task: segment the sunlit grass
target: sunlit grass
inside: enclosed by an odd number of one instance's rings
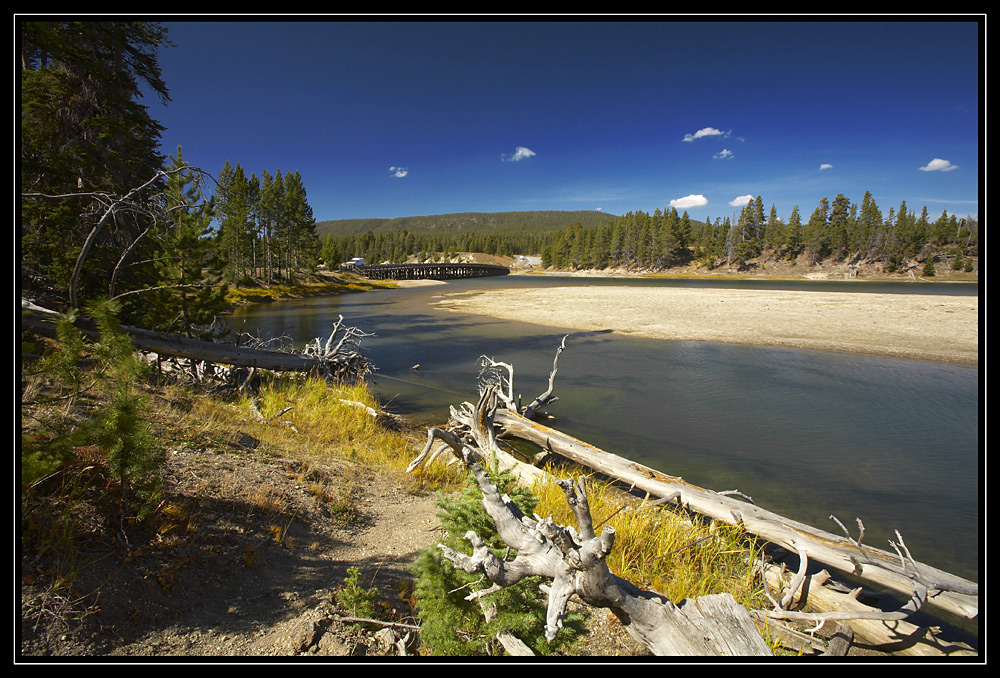
[[[306,462],[340,460],[359,463],[396,476],[398,480],[415,490],[438,486],[455,487],[461,483],[461,474],[453,467],[438,465],[409,474],[404,471],[423,446],[423,434],[401,430],[372,415],[382,407],[366,383],[346,384],[328,383],[319,377],[285,377],[265,383],[253,397],[267,424],[259,423],[252,411],[251,398],[243,398],[232,404],[212,399],[197,399],[198,418],[209,421],[221,431],[229,429],[229,436],[235,436],[237,428],[259,439],[265,449],[281,449],[283,455]]]
[[[588,501],[597,535],[607,525],[615,529],[614,545],[607,566],[617,575],[641,587],[656,591],[675,602],[699,596],[727,592],[739,603],[751,608],[762,607],[763,590],[752,572],[752,561],[759,554],[737,526],[686,518],[663,506],[647,507],[645,502],[630,496],[606,482],[587,480],[586,485]],[[562,489],[553,483],[544,483],[533,488],[541,500],[536,511],[541,516],[552,515],[555,523],[577,526]]]
[[[393,288],[397,286],[394,281],[380,281],[370,280],[354,274],[345,273],[320,277],[313,277],[292,283],[273,283],[266,285],[256,285],[240,287],[230,286],[227,290],[227,302],[234,306],[274,301],[280,299],[285,299],[323,294],[338,294],[344,292],[351,292]]]

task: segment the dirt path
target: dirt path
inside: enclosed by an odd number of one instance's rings
[[[360,569],[365,587],[378,586],[388,614],[405,615],[410,610],[396,588],[419,549],[437,543],[437,511],[432,494],[411,495],[383,477],[346,463],[311,467],[306,477],[299,463],[242,449],[218,450],[181,448],[169,451],[166,472],[168,500],[176,517],[175,527],[133,550],[126,561],[120,551],[103,554],[96,534],[91,555],[102,558],[82,571],[74,589],[87,597],[56,610],[58,599],[35,584],[28,565],[22,573],[22,656],[288,656],[305,652],[329,655],[382,654],[370,635],[350,633],[346,625],[325,620],[333,608],[331,590],[343,584],[349,566]],[[338,520],[309,489],[323,475],[359,474],[353,514],[348,522]],[[82,623],[71,619],[83,615]]]
[[[435,546],[441,535],[434,494],[414,494],[380,474],[343,460],[306,469],[298,462],[243,449],[199,449],[183,446],[169,451],[165,469],[166,495],[176,522],[159,536],[132,548],[128,556],[96,531],[80,560],[88,560],[68,597],[52,590],[44,573],[51,563],[37,558],[22,566],[20,652],[25,660],[59,657],[157,658],[162,657],[333,657],[398,656],[398,646],[383,643],[385,635],[351,629],[352,625],[330,618],[337,611],[332,592],[344,583],[349,567],[360,569],[363,588],[378,587],[380,595],[378,618],[416,624],[405,585],[411,578],[408,568],[420,549]],[[606,611],[598,611],[589,624],[593,632],[578,645],[576,652],[585,655],[643,654],[641,649]],[[352,515],[336,517],[310,488],[333,477],[355,479]]]

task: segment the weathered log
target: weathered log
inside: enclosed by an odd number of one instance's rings
[[[825,570],[805,577],[800,587],[789,583],[787,573],[779,566],[773,563],[762,564],[761,572],[767,586],[777,589],[787,586],[794,592],[802,591],[794,606],[808,609],[812,612],[802,616],[800,620],[821,622],[832,618],[822,616],[833,614],[843,617],[851,617],[848,621],[854,632],[866,642],[894,655],[905,656],[973,656],[977,654],[974,649],[962,643],[944,641],[937,637],[932,628],[919,626],[905,620],[893,620],[879,619],[878,610],[858,600],[859,589],[842,592],[831,586],[831,574]]]
[[[676,502],[699,514],[731,524],[741,523],[748,532],[795,552],[803,550],[811,559],[908,595],[913,592],[914,574],[899,564],[898,556],[867,546],[862,548],[855,542],[787,518],[723,494],[695,486],[678,477],[671,476],[597,448],[566,434],[527,419],[509,410],[497,410],[495,420],[503,429],[501,435],[518,437],[532,442],[546,449],[659,497],[680,493]],[[926,603],[959,616],[972,619],[978,617],[978,585],[969,581],[922,563],[915,563],[920,575],[936,593]]]
[[[599,536],[595,534],[583,482],[558,481],[576,517],[577,529],[555,525],[550,518],[538,521],[527,517],[506,497],[502,498],[479,461],[487,451],[496,451],[493,417],[498,403],[494,388],[486,387],[475,409],[465,417],[474,444],[462,443],[457,434],[449,431],[429,435],[427,450],[435,437],[446,441],[473,473],[483,493],[483,505],[504,542],[518,552],[515,560],[507,562],[496,557],[474,531],[465,535],[474,548],[471,557],[439,544],[444,555],[466,572],[482,572],[495,586],[469,595],[471,600],[514,584],[528,576],[550,577],[545,636],[552,640],[560,628],[569,598],[575,595],[587,605],[609,608],[633,637],[652,653],[663,656],[767,656],[771,653],[746,609],[727,594],[705,596],[675,604],[656,592],[645,591],[611,573],[605,560],[614,543],[614,529],[607,525]]]
[[[354,361],[363,360],[363,355],[353,350],[336,353],[316,353],[305,355],[282,353],[190,338],[122,325],[120,329],[130,336],[137,349],[162,355],[241,367],[293,372],[327,371],[349,366]],[[32,313],[22,313],[21,323],[23,327],[50,334],[54,333],[54,324],[60,316],[55,312],[22,300],[22,309]],[[79,318],[76,325],[86,337],[99,338],[99,332],[94,324],[86,318]],[[360,366],[362,371],[366,371],[364,366]]]

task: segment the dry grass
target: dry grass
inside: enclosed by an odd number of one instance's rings
[[[388,289],[396,286],[393,281],[374,281],[349,273],[325,273],[315,275],[295,283],[273,283],[265,286],[261,285],[227,288],[227,301],[234,306],[324,294],[337,294],[345,292],[367,291],[377,289]]]
[[[248,432],[260,439],[264,448],[281,449],[283,455],[304,463],[343,460],[395,474],[402,483],[415,491],[433,487],[456,487],[461,481],[455,469],[439,467],[412,474],[405,474],[406,466],[422,445],[422,434],[400,430],[386,423],[382,418],[372,416],[371,411],[379,411],[380,405],[365,383],[351,384],[327,384],[324,380],[310,377],[290,377],[265,384],[256,395],[259,409],[269,424],[256,424]],[[212,399],[196,399],[192,417],[204,427],[214,431],[214,436],[233,437],[248,429],[247,423],[254,420],[249,399],[228,403]],[[330,496],[341,508],[351,492],[329,486],[328,482],[316,492]],[[286,413],[274,417],[287,408]]]
[[[648,507],[645,502],[624,493],[609,483],[587,480],[587,496],[597,534],[607,524],[615,529],[614,546],[607,563],[615,574],[641,587],[656,591],[674,602],[703,595],[730,592],[739,603],[751,608],[762,606],[763,590],[753,574],[751,564],[758,553],[738,527],[686,517],[662,506]],[[540,499],[538,515],[551,515],[557,523],[575,526],[575,519],[560,488],[552,482],[533,488]],[[550,469],[558,476],[575,478],[580,474]]]

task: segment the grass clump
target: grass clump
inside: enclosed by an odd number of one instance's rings
[[[644,508],[645,502],[624,493],[608,482],[587,482],[587,495],[595,530],[599,534],[605,524],[615,528],[614,548],[608,558],[608,566],[615,574],[643,588],[655,591],[675,602],[704,595],[728,592],[739,603],[751,609],[763,607],[763,588],[753,573],[752,564],[760,550],[739,527],[680,515],[662,506]],[[533,488],[539,498],[538,515],[552,515],[556,523],[575,526],[575,519],[562,491],[555,483],[544,483]],[[576,478],[579,473],[567,473],[549,468],[555,474]]]
[[[271,283],[267,285],[253,284],[240,287],[231,287],[227,289],[226,299],[228,303],[235,306],[323,294],[337,294],[345,292],[370,291],[380,289],[390,289],[396,287],[395,281],[373,281],[351,273],[338,273],[325,276],[312,276],[296,282]]]
[[[285,455],[304,461],[343,460],[394,473],[400,481],[415,491],[444,486],[457,487],[461,482],[461,476],[454,469],[440,465],[410,473],[404,473],[420,443],[414,434],[401,429],[382,415],[373,416],[372,412],[381,412],[381,406],[365,382],[350,384],[328,384],[324,379],[310,376],[290,376],[265,382],[254,397],[265,421],[283,410],[288,412],[277,419],[286,420],[293,424],[297,433],[290,437],[278,421],[257,427],[254,432],[266,445],[280,440]],[[198,402],[199,416],[207,417],[224,429],[233,418],[229,406],[218,401],[206,400]],[[244,422],[252,420],[251,398],[243,398],[234,405],[240,412],[237,420]]]

